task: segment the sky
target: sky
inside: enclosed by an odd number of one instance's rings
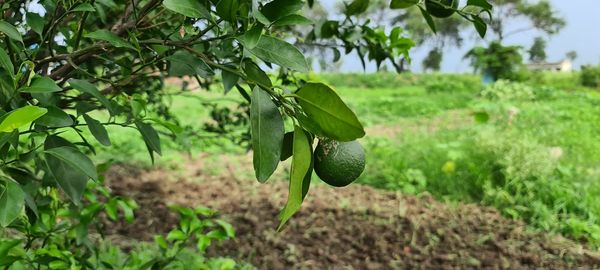
[[[565,18],[567,25],[559,33],[548,38],[547,56],[550,62],[563,60],[568,51],[574,50],[579,54],[574,63],[576,69],[585,64],[600,64],[600,11],[599,0],[549,0],[553,5],[560,15]],[[442,72],[471,72],[468,61],[462,59],[466,52],[476,44],[486,44],[480,38],[476,37],[472,29],[465,36],[465,41],[461,49],[451,48],[445,49],[442,67]],[[529,48],[535,37],[541,34],[535,31],[528,31],[511,36],[505,39],[505,44],[512,45],[519,45]],[[345,72],[364,71],[356,55],[348,55],[345,59],[340,70]],[[411,64],[411,70],[418,73],[422,70],[420,62],[428,52],[428,48],[418,48],[410,52],[413,60]],[[321,3],[327,8],[333,8],[337,0],[322,0]],[[513,23],[507,26],[507,30],[520,28],[521,21],[513,21]],[[375,71],[374,63],[367,66],[367,72]]]

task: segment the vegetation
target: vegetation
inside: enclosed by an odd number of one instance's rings
[[[545,61],[547,57],[546,52],[546,48],[547,44],[546,40],[540,37],[536,37],[533,44],[529,50],[528,52],[529,54],[529,60],[533,62],[540,62]]]
[[[255,178],[262,183],[269,179],[280,163],[282,148],[292,148],[292,160],[288,199],[279,216],[280,228],[300,209],[313,171],[313,140],[353,141],[366,135],[361,122],[330,86],[319,82],[308,82],[296,79],[295,72],[304,73],[310,69],[304,55],[289,40],[315,42],[330,40],[342,42],[345,53],[357,52],[363,61],[374,61],[378,66],[387,59],[394,63],[399,56],[406,56],[413,43],[398,27],[389,31],[368,22],[358,24],[350,18],[366,11],[370,1],[356,0],[347,6],[345,20],[329,20],[323,24],[316,24],[299,13],[306,3],[310,8],[315,2],[276,0],[268,2],[231,0],[211,1],[176,0],[110,1],[33,1],[8,1],[1,6],[0,32],[3,38],[0,47],[0,174],[0,225],[1,229],[0,259],[1,267],[20,269],[144,268],[159,269],[199,264],[199,268],[211,268],[212,260],[188,261],[178,255],[192,245],[201,254],[212,241],[233,237],[231,225],[207,215],[204,209],[177,208],[181,224],[165,236],[156,236],[156,248],[149,261],[140,260],[140,253],[132,252],[122,260],[99,260],[100,255],[113,249],[102,250],[92,238],[104,235],[98,219],[105,216],[114,221],[122,217],[132,223],[136,203],[130,199],[113,196],[102,183],[102,172],[109,164],[99,164],[89,157],[97,152],[96,143],[111,148],[116,137],[105,127],[110,126],[136,130],[152,161],[164,152],[161,136],[184,143],[198,134],[231,135],[231,126],[249,124],[250,131],[236,137],[248,140],[252,149]],[[235,100],[244,113],[214,107],[210,116],[218,122],[193,130],[176,121],[167,104],[172,95],[185,95],[187,91],[165,92],[164,77],[193,77],[202,88],[209,88],[219,77],[225,94],[234,88],[244,98]],[[481,36],[486,35],[481,15],[491,8],[486,1],[476,1],[469,10],[454,8],[463,18],[474,23]],[[436,29],[422,2],[395,0],[388,5],[390,9],[419,8],[431,28]],[[309,32],[288,34],[290,28],[309,24]],[[284,145],[286,126],[293,129],[288,145]],[[266,73],[265,66],[278,73],[273,78]],[[223,268],[231,268],[231,261],[225,260]]]
[[[495,80],[502,79],[520,80],[519,76],[523,69],[523,61],[521,53],[520,54],[521,47],[517,46],[505,46],[498,42],[491,42],[488,47],[476,47],[470,50],[464,57],[471,60],[471,64],[474,70],[490,76]]]
[[[581,72],[581,85],[589,87],[596,88],[600,87],[600,66],[583,66]]]
[[[492,4],[485,0],[467,1],[462,7],[457,0],[398,0],[384,1],[353,0],[340,6],[340,17],[327,18],[326,12],[316,11],[318,20],[303,16],[305,10],[318,6],[314,1],[288,0],[258,1],[254,0],[26,1],[8,1],[0,7],[0,248],[0,268],[13,269],[254,269],[244,261],[252,258],[228,258],[210,253],[210,247],[237,236],[232,225],[216,211],[202,206],[161,205],[177,222],[153,236],[153,242],[119,244],[103,238],[111,224],[135,223],[136,213],[155,211],[111,189],[105,176],[114,162],[162,166],[175,174],[190,156],[207,155],[208,171],[245,175],[261,183],[284,180],[287,193],[278,216],[269,208],[265,210],[278,222],[277,232],[288,228],[287,222],[299,211],[317,178],[336,188],[356,182],[374,187],[418,195],[427,194],[449,202],[473,202],[495,207],[507,217],[522,220],[540,231],[558,233],[600,248],[599,201],[597,137],[600,131],[590,123],[598,123],[600,97],[593,89],[600,83],[598,68],[585,67],[580,74],[557,76],[540,73],[524,76],[520,47],[503,45],[505,18],[524,17],[535,28],[549,35],[557,33],[565,24],[547,1],[494,1],[507,16],[496,19]],[[498,38],[484,47],[473,48],[467,55],[476,70],[492,77],[495,83],[483,87],[480,76],[429,74],[314,74],[304,53],[313,47],[338,61],[345,54],[356,53],[364,67],[372,61],[378,69],[390,64],[400,73],[406,70],[410,49],[430,42],[435,44],[424,64],[426,69],[439,70],[445,43],[461,44],[461,32],[469,23],[482,38],[490,27]],[[251,152],[251,167],[225,168],[216,157]],[[400,10],[393,19],[400,24],[388,29],[369,17],[376,11],[386,19],[390,10]],[[530,51],[532,62],[545,60],[544,39],[539,38]],[[424,35],[412,39],[408,34],[430,31],[440,36]],[[476,259],[465,263],[482,266]],[[411,253],[409,244],[402,251]]]
[[[558,233],[598,246],[600,242],[595,214],[600,210],[596,165],[600,160],[596,150],[599,146],[596,138],[600,131],[588,123],[600,120],[597,106],[600,96],[593,89],[579,87],[577,75],[540,74],[529,81],[518,83],[503,80],[486,87],[479,84],[479,78],[472,75],[407,74],[379,73],[375,74],[327,74],[311,75],[313,79],[338,84],[337,90],[344,98],[345,102],[360,115],[365,125],[368,136],[361,140],[367,159],[365,171],[358,179],[358,183],[379,188],[415,194],[429,193],[441,200],[452,202],[475,202],[495,207],[508,217],[525,221],[538,230]],[[193,148],[205,149],[215,155],[222,154],[243,153],[245,148],[227,139],[219,138],[211,141],[197,141]],[[169,150],[157,163],[176,171],[179,163],[177,152],[186,150],[170,143]],[[190,99],[178,98],[171,103],[174,112],[189,112]],[[109,152],[133,152],[145,149],[142,144],[123,144]],[[219,169],[220,159],[209,162],[216,175],[223,174],[225,169]],[[201,92],[193,95],[209,99],[219,100],[219,95]],[[210,118],[210,111],[198,111],[194,118]],[[147,157],[137,154],[137,162],[147,165]],[[240,171],[240,175],[253,175],[250,171],[245,173]],[[315,177],[311,184],[318,185]],[[391,80],[396,87],[388,86]],[[219,101],[224,106],[231,103]],[[130,158],[121,160],[131,162]]]

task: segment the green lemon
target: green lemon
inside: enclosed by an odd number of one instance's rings
[[[425,1],[426,9],[432,16],[439,18],[446,18],[454,14],[455,10],[458,6],[458,0],[427,0]],[[448,8],[448,7],[452,7],[453,8]]]
[[[342,142],[329,139],[325,139],[319,141],[314,154],[315,160],[314,169],[319,178],[328,184],[337,187],[347,186],[359,177],[365,168],[365,156],[364,149],[358,141]]]

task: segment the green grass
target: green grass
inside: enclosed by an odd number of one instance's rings
[[[401,131],[394,138],[373,136],[364,139],[367,151],[367,169],[358,182],[380,188],[414,193],[429,192],[441,200],[475,202],[493,206],[509,217],[521,219],[542,230],[562,233],[572,238],[588,241],[595,246],[600,245],[600,182],[600,139],[600,94],[584,89],[573,91],[532,85],[535,98],[531,100],[510,99],[502,100],[490,100],[460,92],[454,95],[446,92],[426,93],[411,90],[411,95],[396,100],[400,105],[386,107],[382,106],[381,100],[393,99],[394,93],[371,101],[361,96],[354,98],[355,89],[340,92],[348,98],[349,103],[360,102],[359,112],[367,113],[366,119],[390,120],[384,126],[394,126]],[[485,111],[492,117],[489,122],[481,124],[461,118],[452,120],[450,110],[461,109],[464,115],[477,111]],[[519,111],[510,121],[509,111]],[[423,108],[418,114],[408,108]],[[377,109],[368,110],[363,107],[372,107]],[[456,124],[458,120],[466,123]]]

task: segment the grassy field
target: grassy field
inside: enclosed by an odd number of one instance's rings
[[[521,83],[498,82],[493,86],[483,87],[478,77],[470,75],[409,75],[384,74],[366,75],[314,74],[306,78],[326,81],[337,89],[342,97],[356,112],[367,129],[367,136],[361,140],[367,151],[367,167],[358,183],[388,190],[395,190],[413,194],[429,193],[439,200],[450,202],[474,202],[495,207],[506,216],[524,221],[540,230],[561,233],[571,238],[599,246],[600,242],[600,165],[600,94],[592,90],[579,87],[576,75],[535,75],[529,82]],[[219,89],[191,93],[188,97],[173,97],[170,109],[174,117],[187,126],[185,139],[174,140],[163,136],[164,154],[156,160],[158,165],[175,170],[182,169],[184,161],[202,156],[215,175],[220,173],[220,155],[240,156],[247,152],[247,144],[201,130],[206,121],[212,122],[211,107],[243,112],[233,101],[242,99],[235,91],[224,96]],[[151,165],[146,149],[135,130],[114,126],[111,131],[114,148],[99,148],[97,160],[134,163],[146,166]],[[247,122],[224,127],[239,136],[247,132]],[[239,174],[251,176],[251,164],[235,168]]]

